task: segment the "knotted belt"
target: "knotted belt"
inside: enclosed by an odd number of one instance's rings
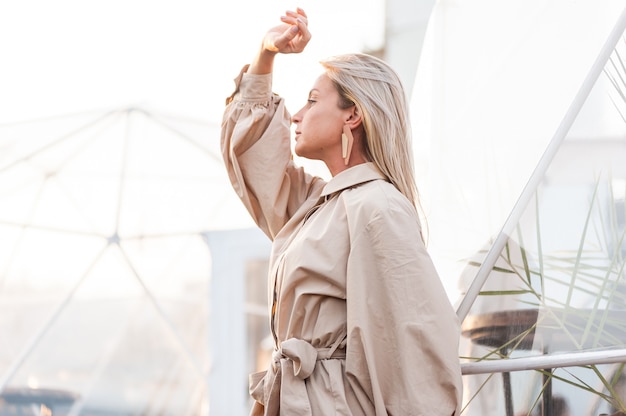
[[[338,349],[339,342],[328,348],[316,348],[306,341],[294,338],[290,338],[282,342],[279,349],[274,351],[272,357],[272,364],[267,371],[256,373],[250,375],[250,394],[258,402],[264,406],[263,415],[268,416],[277,416],[281,413],[291,415],[312,415],[311,407],[308,398],[305,381],[313,372],[317,361],[329,359],[340,359],[345,358],[345,349]]]

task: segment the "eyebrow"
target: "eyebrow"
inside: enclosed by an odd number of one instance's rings
[[[315,88],[314,88],[310,90],[309,95],[310,96],[311,96],[313,92],[318,92],[319,94],[319,90]]]

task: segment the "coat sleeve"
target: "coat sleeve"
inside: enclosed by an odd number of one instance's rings
[[[419,234],[420,227],[416,214],[401,209],[377,213],[363,225],[362,229],[354,238],[348,263],[347,278],[347,297],[348,331],[346,366],[348,379],[356,395],[371,402],[377,415],[459,415],[461,399],[461,375],[458,348],[460,332],[459,323]]]
[[[246,74],[247,67],[246,66],[236,80],[236,91],[227,101],[227,105],[223,116],[221,130],[221,146],[222,154],[229,177],[235,191],[257,224],[272,240],[281,228],[303,203],[311,193],[315,184],[321,188],[324,184],[316,184],[323,181],[306,173],[294,164],[291,152],[290,133],[291,118],[281,97],[271,92],[271,74],[264,75]]]

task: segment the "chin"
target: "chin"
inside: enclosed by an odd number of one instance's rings
[[[306,157],[306,154],[303,154],[297,143],[296,144],[294,148],[294,154],[299,157]]]

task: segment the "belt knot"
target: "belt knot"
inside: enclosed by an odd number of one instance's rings
[[[281,360],[288,359],[292,361],[294,375],[303,380],[309,377],[313,371],[318,357],[318,350],[306,341],[294,338],[290,338],[282,342],[279,349],[273,352],[273,365],[277,371],[277,366],[281,366]]]
[[[279,349],[274,351],[272,357],[272,364],[267,372],[253,373],[250,378],[250,393],[255,400],[265,407],[264,415],[277,415],[282,412],[288,414],[311,415],[311,409],[307,397],[305,381],[314,371],[317,361],[328,359],[340,359],[345,358],[345,349],[338,349],[341,338],[331,348],[315,348],[309,342],[295,338],[291,338],[281,342]]]

